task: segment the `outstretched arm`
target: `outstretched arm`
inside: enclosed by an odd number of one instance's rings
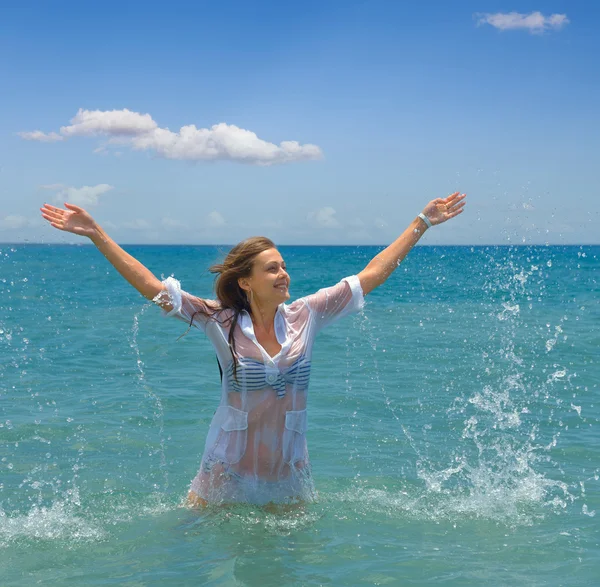
[[[362,290],[365,295],[369,293],[374,289],[384,283],[391,274],[395,270],[428,228],[426,222],[417,216],[399,238],[371,260],[364,270],[358,274]],[[439,198],[432,201],[423,209],[423,214],[428,218],[432,225],[440,224],[462,213],[465,204],[464,199],[467,195],[456,192],[444,199]]]
[[[88,237],[126,280],[146,298],[152,300],[164,289],[161,281],[155,277],[153,273],[137,260],[125,251],[113,240],[103,230],[85,210],[77,206],[65,203],[66,210],[47,204],[41,208],[42,215],[54,228],[75,234]],[[171,305],[167,301],[159,304],[168,311],[172,309]]]

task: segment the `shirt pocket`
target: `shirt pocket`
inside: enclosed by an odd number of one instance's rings
[[[222,462],[229,464],[235,464],[242,458],[246,450],[247,441],[248,413],[226,405],[218,408],[212,421],[207,440],[207,448],[212,457]]]
[[[307,411],[305,409],[297,411],[287,411],[285,417],[285,427],[283,439],[283,456],[286,463],[293,464],[298,461],[306,459],[306,441],[307,419]]]

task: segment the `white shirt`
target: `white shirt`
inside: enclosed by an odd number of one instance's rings
[[[234,334],[236,352],[238,359],[235,379],[233,373],[233,359],[228,343],[229,323],[233,310],[220,310],[213,319],[196,313],[192,324],[205,332],[215,349],[223,374],[220,404],[210,425],[200,471],[192,483],[192,491],[209,502],[244,502],[261,503],[286,501],[290,499],[308,499],[314,492],[306,443],[307,415],[306,409],[313,343],[319,330],[340,318],[360,310],[365,303],[358,276],[350,276],[332,286],[278,308],[275,317],[275,334],[282,349],[272,358],[256,339],[250,314],[241,312]],[[196,310],[220,308],[218,302],[200,299],[181,290],[179,281],[171,277],[162,282],[173,308],[167,315],[178,317],[189,324]]]

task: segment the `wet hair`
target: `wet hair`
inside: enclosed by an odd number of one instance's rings
[[[221,307],[213,311],[208,307],[195,311],[190,320],[190,328],[196,314],[200,313],[214,320],[219,320],[219,315],[223,310],[230,309],[234,312],[228,320],[229,329],[228,341],[233,360],[233,370],[234,378],[237,378],[237,355],[235,347],[234,331],[238,322],[240,313],[245,310],[251,315],[251,308],[246,292],[239,286],[238,279],[251,276],[255,259],[258,255],[266,250],[276,248],[274,243],[266,237],[259,236],[248,238],[234,246],[229,252],[222,263],[212,265],[209,269],[210,273],[216,274],[214,289]]]

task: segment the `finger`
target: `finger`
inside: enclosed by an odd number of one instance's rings
[[[459,196],[448,202],[447,207],[448,211],[452,210],[454,207],[460,204],[464,205],[463,201],[465,196],[464,194],[460,196]]]
[[[449,219],[453,218],[461,214],[464,210],[462,208],[458,210],[449,214],[448,216],[448,220]]]
[[[59,209],[61,208],[56,208],[53,206],[49,207],[40,208],[41,211],[46,213],[47,214],[53,214],[56,216],[62,216],[67,212],[64,210]]]
[[[458,201],[460,202],[454,202],[448,209],[449,212],[452,212],[457,209],[464,207],[466,204],[466,202],[462,201]]]
[[[456,199],[459,196],[460,192],[455,192],[446,198],[444,199],[445,203],[449,203]]]
[[[44,214],[42,214],[43,218],[53,225],[53,226],[58,224],[61,226],[65,223],[61,222],[63,221]]]
[[[47,220],[50,224],[50,225],[57,229],[64,230],[64,224],[62,221],[58,220],[58,221],[46,215],[42,215],[46,221]]]
[[[65,219],[59,214],[54,213],[56,212],[52,212],[42,211],[42,216],[48,220],[51,220],[55,222],[61,222]]]
[[[75,205],[73,205],[69,203],[65,203],[65,207],[66,207],[71,210],[73,210],[77,212],[83,212],[83,209]]]
[[[42,214],[46,214],[52,218],[57,220],[61,220],[65,218],[65,211],[63,211],[59,209],[41,209]]]
[[[62,209],[52,205],[48,203],[44,203],[44,208],[48,209],[49,210],[60,212],[65,212]]]

